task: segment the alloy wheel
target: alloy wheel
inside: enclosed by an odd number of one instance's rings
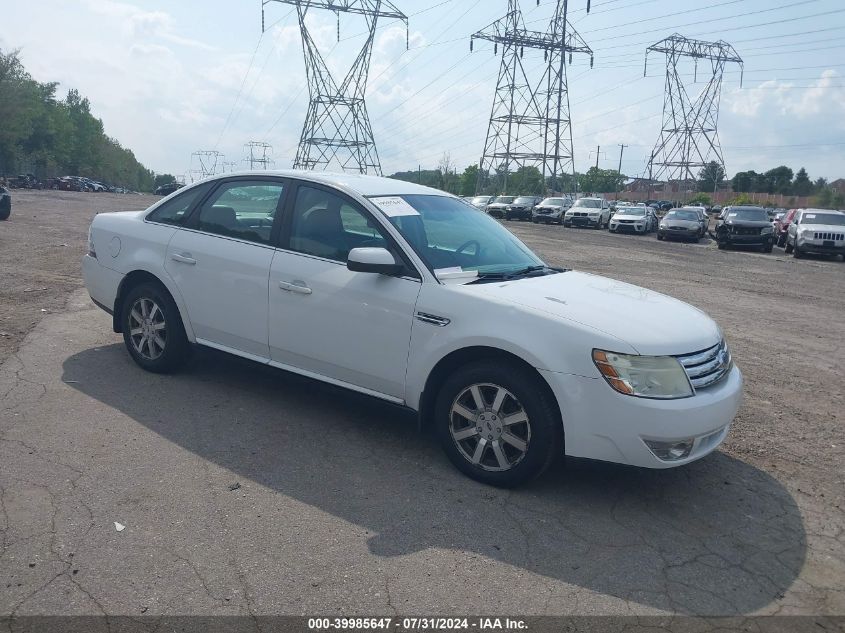
[[[147,297],[140,297],[133,304],[128,315],[129,336],[135,351],[144,359],[153,361],[161,357],[165,350],[167,339],[167,327],[164,312],[154,299]]]
[[[487,383],[472,384],[459,393],[450,410],[449,430],[452,438],[460,453],[469,463],[484,470],[501,472],[514,468],[526,456],[531,436],[531,428],[528,416],[520,402],[510,391],[498,385]]]

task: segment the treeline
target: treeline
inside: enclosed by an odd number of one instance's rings
[[[577,181],[577,191],[586,192],[611,193],[622,187],[627,177],[619,174],[616,170],[608,170],[592,167],[585,173],[563,174],[557,178],[547,177],[545,181],[538,167],[528,166],[509,171],[505,180],[503,170],[482,179],[480,193],[484,195],[540,195],[547,191],[569,192],[574,190]],[[388,177],[415,183],[443,190],[456,195],[465,196],[475,196],[478,183],[479,169],[478,165],[470,165],[461,172],[441,166],[433,170],[424,170],[397,172]]]
[[[56,97],[57,82],[41,83],[33,79],[25,70],[16,51],[5,53],[0,49],[0,175],[15,175],[19,173],[34,173],[39,179],[67,175],[83,176],[112,185],[139,191],[151,191],[154,179],[153,173],[138,162],[133,153],[105,134],[102,121],[91,115],[89,101],[72,88],[63,100]]]

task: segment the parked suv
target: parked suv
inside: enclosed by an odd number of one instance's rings
[[[532,213],[532,219],[534,223],[544,223],[549,224],[551,223],[562,224],[564,215],[567,209],[571,207],[572,203],[570,199],[565,197],[553,197],[542,200],[534,209]]]
[[[494,200],[492,196],[481,195],[483,196],[476,196],[470,199],[469,198],[469,203],[473,206],[482,211],[486,211],[487,205]]]
[[[98,213],[92,221],[82,273],[93,302],[113,314],[112,327],[122,333],[128,354],[144,370],[165,374],[183,366],[193,346],[205,346],[370,396],[413,410],[436,434],[446,455],[464,474],[489,484],[507,486],[532,480],[563,454],[653,468],[681,466],[713,452],[725,439],[742,399],[742,379],[718,325],[698,309],[662,294],[603,277],[551,267],[497,221],[444,192],[411,183],[369,176],[302,171],[259,172],[214,177],[192,185],[140,212]],[[118,378],[142,400],[153,400],[169,387],[160,380],[147,387],[127,368]],[[285,401],[279,396],[279,419],[267,418],[267,425],[284,424]],[[181,418],[175,410],[167,423],[178,427]]]
[[[599,198],[580,198],[574,203],[570,209],[565,212],[564,219],[564,227],[579,226],[586,226],[600,229],[609,225],[610,219],[610,207],[606,200]]]
[[[515,199],[513,203],[506,208],[504,216],[506,220],[511,220],[515,219],[522,220],[532,220],[532,212],[534,208],[542,199],[534,196],[520,196]]]
[[[735,246],[759,246],[760,252],[772,253],[774,229],[766,211],[763,207],[745,206],[730,206],[724,208],[719,217],[715,231],[716,240],[719,249],[724,249]]]
[[[487,212],[490,216],[501,219],[505,216],[507,208],[517,199],[513,196],[497,196],[491,203],[487,205]]]
[[[817,254],[842,255],[845,262],[845,213],[838,211],[832,211],[817,209],[803,209],[798,211],[788,229],[785,253],[793,253],[794,258],[799,258],[806,254]]]

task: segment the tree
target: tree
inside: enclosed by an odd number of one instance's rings
[[[155,178],[153,185],[154,188],[157,188],[163,185],[171,183],[176,181],[176,179],[173,175],[167,174],[157,174]]]
[[[145,191],[152,190],[153,174],[137,161],[133,153],[105,134],[103,123],[91,114],[89,101],[72,88],[63,101],[56,98],[57,83],[38,83],[26,72],[15,50],[6,54],[0,49],[0,174],[4,173],[33,170],[39,178],[68,174],[86,176],[112,184]]]
[[[738,206],[745,205],[753,205],[755,204],[751,197],[744,193],[743,193],[738,196],[736,196],[727,203],[729,205],[734,205]]]
[[[712,200],[710,196],[703,193],[699,193],[692,197],[688,202],[689,205],[701,205],[707,207],[712,206]]]
[[[824,187],[826,188],[821,189],[817,195],[815,200],[815,204],[820,207],[828,207],[831,205],[833,197],[833,191],[828,187]]]
[[[471,196],[475,195],[476,188],[478,181],[479,167],[475,164],[467,166],[460,177],[460,192],[462,196]]]
[[[699,171],[698,177],[699,183],[699,191],[710,192],[714,192],[725,179],[725,172],[723,167],[716,161],[711,161]]]
[[[777,194],[788,195],[791,193],[793,173],[792,169],[785,166],[780,166],[768,171],[764,175],[767,182],[766,192],[772,194]]]
[[[815,181],[814,186],[814,191],[817,193],[824,189],[828,186],[828,182],[826,178],[820,177]]]
[[[731,185],[734,192],[752,192],[757,181],[758,175],[755,171],[751,170],[752,171],[737,172],[731,180]]]
[[[801,167],[795,176],[794,182],[792,184],[792,193],[797,196],[808,196],[812,192],[813,186],[805,168]]]
[[[579,186],[580,190],[585,192],[608,193],[616,192],[624,183],[627,177],[614,170],[608,170],[597,168],[594,166],[588,170],[586,174],[579,175]]]

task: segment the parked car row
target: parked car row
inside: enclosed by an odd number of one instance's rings
[[[71,176],[53,177],[42,180],[31,174],[23,174],[5,179],[9,188],[40,190],[47,189],[63,191],[88,192],[105,192],[127,194],[135,192],[125,188],[111,185],[80,176]]]

